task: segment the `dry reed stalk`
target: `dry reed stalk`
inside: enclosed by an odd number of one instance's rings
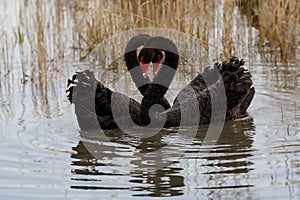
[[[45,81],[45,76],[47,72],[47,61],[57,57],[64,58],[64,53],[66,48],[65,39],[71,40],[74,50],[79,49],[82,60],[86,58],[98,44],[115,34],[131,29],[143,27],[163,27],[180,31],[188,34],[192,37],[201,41],[203,49],[199,49],[198,56],[201,60],[204,51],[216,52],[213,57],[218,57],[223,54],[228,58],[236,45],[232,40],[232,21],[233,17],[232,12],[235,6],[243,4],[250,14],[252,23],[260,31],[256,46],[264,48],[269,45],[270,52],[274,54],[274,58],[280,58],[282,62],[287,62],[296,57],[296,49],[299,45],[300,4],[298,0],[277,0],[273,1],[263,0],[259,1],[233,0],[226,1],[218,0],[213,1],[197,0],[149,0],[127,1],[116,0],[112,1],[105,1],[88,0],[67,2],[63,0],[54,1],[50,3],[36,0],[26,0],[20,11],[20,29],[16,31],[17,37],[22,42],[20,55],[25,56],[30,63],[32,76],[37,72],[41,77],[41,81]],[[12,63],[9,53],[14,51],[10,41],[6,41],[4,31],[0,30],[0,35],[3,46],[1,50],[4,66],[7,70]],[[120,52],[124,47],[115,46],[110,50]],[[65,30],[65,24],[72,24],[69,31]],[[188,43],[184,48],[192,48],[192,44]],[[220,6],[222,2],[224,7],[220,15]],[[218,39],[214,40],[213,30]],[[48,9],[53,4],[54,9]],[[66,35],[70,31],[72,35]]]
[[[282,63],[288,63],[293,62],[293,60],[296,56],[296,50],[300,44],[299,38],[300,10],[300,5],[298,0],[282,0],[270,1],[264,0],[262,1],[258,1],[254,3],[249,3],[246,1],[241,1],[242,5],[242,9],[247,9],[253,11],[246,14],[253,26],[259,30],[259,38],[257,42],[258,47],[259,47],[261,51],[263,47],[270,47],[270,52],[273,56],[273,61],[277,62],[278,57]]]
[[[88,19],[84,24],[75,24],[75,30],[79,36],[80,44],[84,44],[86,50],[81,58],[85,59],[94,48],[98,44],[102,42],[104,38],[109,37],[116,33],[124,31],[132,28],[149,27],[164,27],[177,30],[188,34],[201,40],[205,49],[208,51],[210,47],[208,40],[211,29],[213,28],[217,29],[222,28],[221,24],[223,24],[223,30],[221,32],[223,44],[217,42],[213,45],[216,50],[214,55],[218,58],[222,50],[224,55],[228,58],[232,52],[231,36],[232,32],[230,23],[232,18],[231,14],[235,3],[235,0],[225,3],[224,16],[216,16],[225,20],[213,26],[215,16],[210,13],[219,12],[219,11],[212,11],[219,8],[220,2],[216,1],[211,3],[211,1],[195,0],[186,1],[180,0],[173,1],[171,0],[156,1],[158,0],[134,1],[121,1],[119,0],[112,3],[110,3],[104,8],[103,3],[93,4],[85,14]],[[199,51],[199,57],[201,57],[201,51]]]
[[[222,37],[223,49],[224,55],[226,59],[229,59],[232,54],[232,29],[233,23],[232,25],[233,17],[234,1],[230,0],[227,1],[224,1],[223,16],[223,28]]]
[[[46,63],[47,53],[45,45],[44,30],[44,21],[43,17],[41,13],[43,12],[44,8],[43,2],[38,0],[36,1],[37,9],[36,13],[37,25],[37,33],[36,31],[37,37],[36,35],[37,43],[37,53],[38,65],[39,81],[43,83],[45,81],[46,73]]]

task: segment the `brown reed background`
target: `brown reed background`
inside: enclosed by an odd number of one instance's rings
[[[51,65],[55,61],[70,58],[77,60],[84,60],[97,45],[107,38],[123,31],[143,27],[155,27],[173,29],[185,33],[200,40],[204,49],[208,51],[212,46],[215,58],[222,56],[227,58],[239,48],[243,48],[254,53],[258,50],[267,61],[280,62],[287,64],[296,62],[297,54],[300,44],[299,34],[300,26],[300,6],[299,0],[276,0],[272,1],[266,0],[257,1],[237,0],[216,0],[212,1],[204,0],[147,0],[127,1],[115,0],[111,1],[105,0],[76,0],[72,1],[62,0],[43,1],[37,0],[22,0],[16,2],[16,26],[10,26],[9,18],[2,17],[6,22],[0,30],[1,52],[1,74],[7,74],[19,64],[22,68],[22,77],[30,76],[33,81],[37,75],[39,81],[44,82],[47,72],[56,70]],[[238,20],[244,17],[248,18],[248,29],[244,29]],[[249,42],[240,44],[234,37],[246,37]],[[212,29],[219,39],[210,42]],[[253,34],[253,28],[257,29],[258,37]],[[5,8],[5,3],[1,5]]]

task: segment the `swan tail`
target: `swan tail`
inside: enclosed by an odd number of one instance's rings
[[[242,114],[249,106],[250,105],[253,98],[254,93],[254,89],[255,88],[251,89],[252,83],[251,74],[248,70],[243,67],[244,63],[245,63],[243,59],[239,59],[236,57],[231,57],[229,62],[224,62],[218,65],[218,68],[222,76],[223,82],[225,87],[227,99],[227,106],[228,110],[234,109],[237,106],[241,107],[240,108],[240,113],[238,114]]]
[[[90,129],[99,128],[99,123],[102,121],[108,121],[107,116],[97,116],[97,108],[100,106],[97,106],[97,99],[103,98],[103,94],[106,94],[106,88],[102,84],[97,81],[92,72],[87,70],[82,72],[78,72],[72,76],[72,78],[67,81],[67,93],[68,93],[67,97],[70,102],[75,105],[75,113],[77,117],[78,122],[81,129]]]
[[[98,82],[95,78],[91,72],[86,70],[87,71],[79,72],[75,72],[77,73],[72,76],[72,78],[67,81],[67,90],[66,92],[68,93],[67,97],[70,102],[76,105],[83,104],[87,104],[87,100],[91,100],[95,98],[95,94],[98,83]]]

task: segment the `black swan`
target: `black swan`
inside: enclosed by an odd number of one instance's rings
[[[236,118],[244,113],[249,106],[253,98],[255,92],[254,87],[251,88],[252,82],[250,72],[243,68],[244,62],[236,57],[231,57],[229,62],[218,63],[212,68],[206,68],[203,73],[194,78],[187,87],[180,92],[174,101],[173,106],[169,109],[161,113],[153,112],[152,120],[157,122],[165,120],[165,126],[178,126],[181,124],[209,123],[211,117],[212,107],[212,102],[217,106],[225,101],[227,102],[224,114],[227,119],[231,119]],[[174,76],[177,69],[179,59],[178,50],[175,44],[169,39],[162,37],[153,37],[146,42],[139,55],[147,60],[151,60],[157,50],[164,51],[165,57],[160,70],[154,79],[152,84],[148,87],[141,104],[141,119],[143,124],[149,124],[150,120],[150,115],[149,110],[153,105],[158,103],[160,99],[164,96]],[[222,121],[222,108],[217,108],[218,116]],[[186,113],[183,121],[181,116],[183,111]],[[226,91],[222,95],[222,88]]]
[[[162,66],[155,76],[153,82],[147,81],[144,88],[139,86],[144,85],[136,83],[138,76],[144,79],[142,69],[139,67],[140,73],[132,74],[133,79],[141,92],[144,96],[141,104],[134,100],[124,95],[112,91],[96,80],[92,73],[88,71],[79,72],[72,77],[72,80],[68,80],[68,89],[67,89],[69,101],[75,105],[75,112],[81,129],[90,129],[99,128],[99,124],[102,129],[110,129],[118,127],[112,111],[112,99],[114,99],[114,105],[119,105],[117,109],[121,110],[120,113],[125,113],[128,111],[132,120],[135,124],[142,125],[148,124],[151,120],[160,122],[165,120],[165,126],[177,126],[181,124],[182,112],[182,106],[188,109],[189,114],[183,124],[194,124],[196,119],[198,124],[209,123],[211,116],[211,102],[219,102],[216,100],[227,98],[226,111],[226,119],[233,119],[242,115],[249,106],[253,98],[255,91],[252,86],[251,74],[243,68],[244,61],[232,56],[229,62],[217,63],[211,68],[207,67],[202,74],[200,74],[185,88],[181,91],[174,101],[173,106],[164,112],[148,112],[152,105],[157,104],[163,105],[161,102],[172,80],[178,66],[179,57],[177,47],[171,40],[161,37],[154,37],[142,42],[144,46],[137,59],[136,51],[125,51],[130,53],[126,55],[125,60],[128,68],[139,66],[139,59],[142,63],[147,64],[156,59],[154,55],[160,55],[163,50],[164,56]],[[224,96],[220,96],[219,91],[222,86],[225,90]],[[123,124],[134,125],[131,123],[127,122],[128,118],[124,117]],[[201,116],[199,120],[195,117],[195,113]],[[130,59],[137,63],[131,65]],[[122,114],[117,117],[122,119]],[[118,98],[111,98],[116,95]],[[197,98],[191,98],[192,95]]]
[[[152,37],[146,34],[141,34],[131,38],[126,46],[124,55],[124,59],[128,70],[136,86],[142,95],[144,96],[145,92],[146,92],[151,81],[147,75],[148,64],[152,61],[153,69],[153,74],[156,75],[157,70],[160,63],[163,55],[161,51],[156,50],[153,56],[154,57],[152,57],[142,58],[141,56],[137,57],[137,49],[145,44],[145,42],[151,38]],[[169,103],[165,97],[162,97],[158,103],[164,107],[164,109],[166,109],[170,108],[170,104]],[[151,59],[147,61],[147,58]],[[140,67],[142,64],[142,68]]]
[[[68,80],[67,87],[68,97],[69,101],[75,105],[75,112],[79,125],[83,129],[90,129],[99,128],[99,123],[102,129],[110,129],[118,127],[113,116],[111,105],[112,96],[117,96],[117,104],[121,107],[129,102],[129,112],[131,117],[136,124],[140,124],[139,109],[140,111],[140,104],[134,100],[118,93],[112,91],[108,88],[104,87],[101,83],[98,82],[90,71],[86,70],[87,71],[75,73],[72,78]],[[151,82],[148,76],[145,74],[147,69],[145,68],[148,64],[138,62],[142,61],[152,62],[155,69],[153,69],[153,73],[156,73],[157,67],[161,60],[162,54],[161,52],[156,50],[153,56],[152,60],[142,59],[137,57],[137,49],[145,44],[145,42],[151,38],[148,34],[141,34],[131,38],[125,48],[124,59],[128,70],[135,84],[143,96]],[[165,97],[162,97],[158,103],[166,109],[170,108],[170,104]],[[125,113],[128,110],[124,110]],[[141,68],[141,63],[143,68]]]

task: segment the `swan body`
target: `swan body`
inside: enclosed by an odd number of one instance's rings
[[[178,95],[175,99],[171,108],[164,96],[175,74],[178,67],[179,55],[177,47],[171,40],[161,37],[151,37],[147,35],[143,35],[139,38],[132,38],[133,43],[129,42],[125,50],[124,58],[129,72],[133,69],[138,71],[132,71],[131,76],[140,92],[144,97],[141,104],[128,96],[112,91],[96,80],[92,73],[88,71],[80,72],[76,73],[68,82],[68,100],[75,105],[75,112],[81,129],[92,129],[97,128],[108,129],[117,128],[119,123],[117,123],[114,117],[114,110],[118,110],[118,122],[123,120],[122,124],[132,125],[132,123],[139,125],[146,125],[153,122],[160,122],[164,120],[164,126],[178,126],[182,124],[187,125],[196,123],[201,124],[209,123],[211,121],[213,105],[217,108],[217,116],[221,119],[235,119],[244,114],[251,103],[255,92],[252,82],[250,72],[243,67],[244,61],[235,57],[231,57],[229,61],[225,61],[221,63],[217,63],[212,67],[205,68],[204,72],[196,76]],[[152,82],[148,77],[144,77],[139,61],[148,64],[157,58],[154,57],[162,51],[164,52],[164,58],[162,62],[162,66],[157,73]],[[164,107],[165,111],[161,112],[151,110],[151,106],[158,104]],[[136,49],[141,45],[145,45],[137,57]],[[132,122],[127,122],[126,112],[128,112]],[[112,105],[117,105],[117,107],[112,109]],[[225,104],[219,103],[225,101]]]

